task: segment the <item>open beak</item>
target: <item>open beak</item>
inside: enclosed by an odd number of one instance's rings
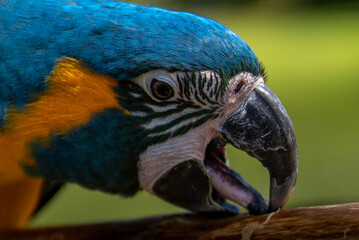
[[[230,200],[248,209],[249,213],[254,215],[267,213],[283,207],[293,191],[297,176],[298,160],[296,141],[292,124],[288,115],[278,98],[263,84],[259,84],[241,103],[236,109],[229,114],[227,118],[223,120],[219,127],[220,136],[212,140],[207,146],[204,161],[190,159],[177,165],[165,174],[155,183],[153,190],[155,194],[168,201],[196,212],[234,214],[238,212],[238,208],[225,200]],[[257,159],[268,169],[270,177],[270,198],[269,203],[236,172],[228,166],[225,154],[225,146],[227,142]]]

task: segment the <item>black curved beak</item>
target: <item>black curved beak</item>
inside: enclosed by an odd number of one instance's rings
[[[233,145],[259,160],[269,171],[270,179],[270,193],[269,212],[274,211],[284,206],[292,192],[297,178],[298,164],[298,157],[296,141],[293,127],[290,119],[286,111],[280,101],[270,89],[263,84],[259,84],[247,97],[239,107],[229,115],[220,128],[221,134]]]

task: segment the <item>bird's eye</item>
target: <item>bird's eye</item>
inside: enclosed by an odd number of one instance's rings
[[[153,78],[151,82],[150,88],[153,96],[157,99],[160,100],[166,100],[171,98],[174,96],[174,92],[173,87],[169,84],[163,81]]]

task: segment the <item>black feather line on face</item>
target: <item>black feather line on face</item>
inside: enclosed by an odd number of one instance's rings
[[[221,106],[225,90],[221,89],[223,84],[220,78],[211,74],[210,77],[205,75],[189,72],[187,72],[183,75],[177,75],[178,89],[176,89],[178,96],[167,100],[159,101],[154,99],[138,84],[130,80],[124,80],[119,82],[119,86],[116,88],[116,92],[119,96],[120,105],[130,113],[129,117],[140,126],[144,126],[152,121],[156,119],[163,119],[169,116],[173,116],[189,109],[190,111],[184,115],[181,114],[167,122],[155,124],[155,126],[141,130],[144,136],[148,136],[147,139],[143,140],[142,144],[149,145],[162,142],[169,138],[184,134],[188,131],[196,127],[217,116],[215,113]],[[208,88],[208,83],[214,83]],[[131,111],[138,114],[131,115]],[[168,133],[172,127],[174,130]],[[210,96],[210,92],[213,92],[212,96]],[[187,124],[181,125],[182,122]]]

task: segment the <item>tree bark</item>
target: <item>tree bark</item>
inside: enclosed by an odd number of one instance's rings
[[[359,239],[359,203],[299,208],[280,210],[270,214],[258,216],[250,216],[244,213],[233,217],[221,218],[215,218],[207,216],[201,216],[193,214],[184,214],[160,216],[124,221],[80,225],[16,230],[0,233],[0,239],[19,240],[49,240],[66,239],[87,240],[122,239],[129,240],[154,239],[158,240],[165,239],[199,239],[203,240],[214,239],[228,240],[235,239],[255,240],[266,239],[283,239],[287,240],[292,239]]]

